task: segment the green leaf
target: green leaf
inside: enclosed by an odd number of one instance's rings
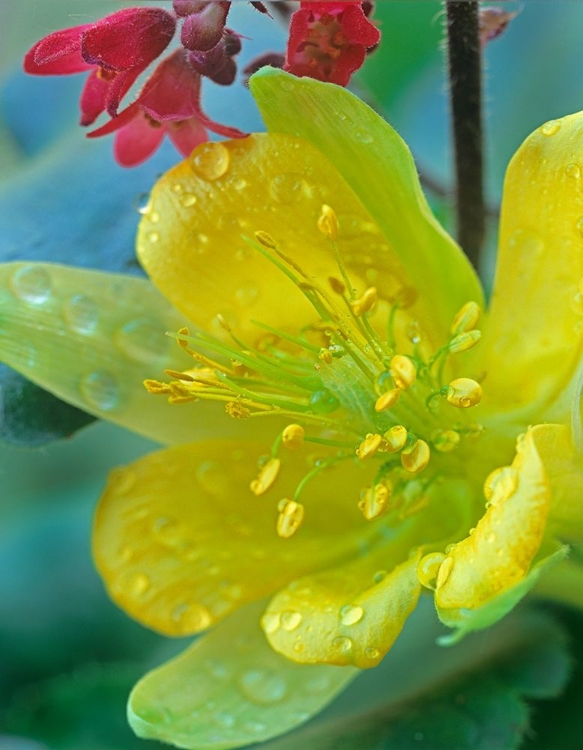
[[[540,614],[530,613],[516,618],[492,632],[490,640],[478,639],[464,664],[457,666],[457,672],[422,686],[417,694],[371,711],[366,715],[347,716],[313,724],[264,746],[265,750],[297,750],[300,746],[316,750],[404,750],[513,750],[519,746],[529,725],[529,708],[524,698],[548,698],[556,696],[564,687],[570,672],[570,659],[566,650],[564,630],[553,620]]]

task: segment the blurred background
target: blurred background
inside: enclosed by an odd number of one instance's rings
[[[0,463],[0,750],[123,750],[158,745],[135,739],[125,724],[125,701],[133,683],[147,670],[185,646],[150,633],[118,611],[108,600],[90,559],[90,520],[108,471],[155,448],[153,444],[112,425],[89,423],[70,438],[53,439],[63,418],[72,429],[85,421],[74,413],[55,415],[54,425],[35,424],[34,408],[41,398],[4,369],[1,373]],[[147,165],[126,172],[114,163],[109,139],[87,142],[77,123],[77,101],[83,77],[28,78],[20,70],[22,56],[36,40],[54,30],[95,20],[127,4],[81,0],[24,0],[0,3],[0,259],[41,259],[133,273],[141,272],[132,258],[137,196],[147,191],[157,175],[179,159],[167,144]],[[525,136],[544,121],[583,109],[583,3],[548,1],[498,4],[518,14],[504,35],[486,47],[487,181],[491,220],[485,276],[489,280],[495,252],[496,224],[506,163]],[[379,0],[376,14],[384,39],[355,82],[353,89],[385,115],[410,145],[430,191],[431,204],[446,226],[451,223],[447,194],[451,179],[447,102],[442,49],[442,8],[438,1]],[[431,677],[437,680],[459,669],[480,671],[474,654],[497,642],[478,635],[455,653],[434,646],[439,630],[430,606],[422,606],[381,668],[364,677],[317,720],[327,727],[346,711],[356,712],[382,704],[389,707],[386,721],[398,727],[403,715],[393,707]],[[561,629],[560,643],[571,643],[570,657],[544,654],[536,664],[541,675],[561,671],[548,695],[569,679],[563,699],[537,704],[522,742],[524,747],[552,750],[580,749],[582,685],[577,650],[583,622],[575,613],[546,606],[544,612]],[[284,49],[285,28],[239,1],[230,24],[246,36],[241,67],[259,52]],[[250,131],[262,127],[248,91],[241,83],[225,89],[208,83],[203,104],[214,118]],[[435,747],[427,732],[411,730],[375,748]],[[81,173],[90,184],[82,206],[72,188]],[[493,734],[483,750],[510,747]],[[10,396],[19,391],[24,412],[9,408]],[[513,693],[533,694],[513,683]],[[315,742],[307,747],[336,747]]]

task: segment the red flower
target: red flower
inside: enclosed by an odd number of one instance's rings
[[[26,72],[41,75],[68,74],[91,71],[81,96],[81,125],[90,125],[105,109],[112,118],[117,114],[118,105],[138,76],[167,47],[175,32],[176,22],[171,14],[160,8],[128,8],[108,16],[95,23],[69,28],[51,34],[37,42],[25,57],[24,68]]]
[[[187,51],[181,49],[164,59],[147,82],[137,100],[113,119],[95,131],[88,133],[89,137],[98,137],[116,132],[114,154],[119,164],[127,167],[136,166],[154,154],[166,134],[185,157],[200,143],[208,140],[207,129],[218,134],[231,138],[244,137],[244,133],[237,129],[216,123],[203,113],[200,103],[201,77],[189,64]]]
[[[305,76],[346,86],[352,74],[362,66],[368,49],[375,46],[380,41],[380,32],[368,19],[359,0],[350,0],[343,2],[314,2],[303,0],[299,9],[292,16],[284,69],[298,76]]]

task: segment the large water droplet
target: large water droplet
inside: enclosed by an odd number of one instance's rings
[[[274,672],[270,672],[256,669],[246,671],[239,680],[239,687],[244,696],[255,703],[268,705],[281,701],[285,697],[287,690],[286,680],[280,675]]]
[[[89,406],[98,410],[109,411],[113,409],[118,405],[120,396],[119,387],[113,375],[106,371],[95,371],[86,375],[81,379],[80,388],[82,395]]]
[[[297,202],[305,196],[307,191],[307,185],[302,175],[295,173],[284,173],[273,178],[270,184],[269,190],[273,198],[280,203],[285,204],[289,204]]]
[[[191,160],[192,168],[198,176],[205,180],[213,181],[225,175],[229,167],[230,161],[230,155],[228,150],[222,143],[214,142],[208,142],[198,147],[195,151]]]
[[[10,282],[13,293],[22,300],[34,304],[42,304],[50,297],[52,289],[51,280],[47,271],[43,268],[32,265],[27,265],[17,270],[13,275]]]
[[[556,120],[550,120],[542,125],[540,128],[540,132],[544,135],[548,137],[555,135],[559,130],[561,126],[560,121]]]
[[[289,632],[293,631],[300,625],[302,620],[302,616],[299,612],[295,611],[286,611],[281,614],[281,627],[285,630]]]
[[[98,306],[94,299],[84,294],[79,294],[72,297],[65,306],[64,311],[65,319],[72,330],[84,334],[88,334],[93,332],[98,324],[99,314]]]
[[[343,625],[353,625],[359,622],[362,618],[364,614],[363,608],[359,606],[346,605],[341,608],[340,613],[340,620]]]
[[[128,357],[142,363],[150,363],[159,359],[166,355],[170,343],[169,339],[165,334],[165,327],[160,323],[155,323],[146,319],[139,319],[130,322],[121,327],[115,335],[116,344]]]

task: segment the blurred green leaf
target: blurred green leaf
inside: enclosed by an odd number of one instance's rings
[[[349,716],[325,722],[308,724],[305,728],[264,746],[266,750],[295,750],[299,747],[308,747],[312,750],[432,750],[511,750],[518,748],[529,725],[529,709],[525,698],[553,698],[562,691],[569,676],[571,662],[567,650],[564,630],[554,621],[544,615],[531,613],[515,619],[510,625],[491,632],[492,638],[489,643],[483,640],[481,649],[473,649],[470,661],[455,673],[438,682],[426,683],[416,695],[358,716]]]

